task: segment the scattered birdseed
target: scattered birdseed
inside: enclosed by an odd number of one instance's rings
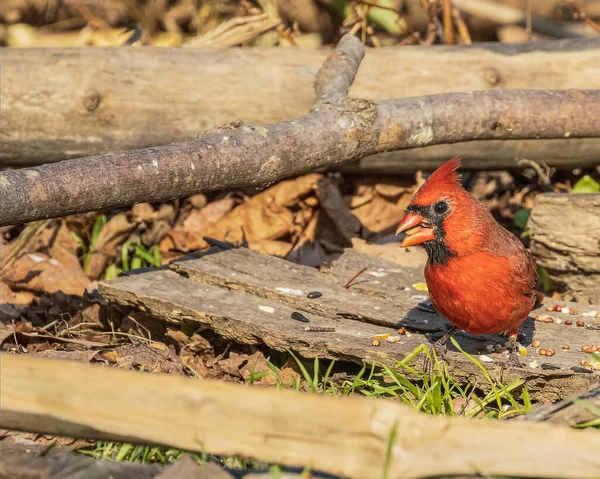
[[[277,286],[276,291],[281,292],[285,294],[288,294],[298,296],[303,296],[304,292],[301,290],[289,288],[282,287],[278,287]]]
[[[308,323],[309,321],[310,320],[301,313],[295,311],[291,313],[291,318],[297,321]]]
[[[550,348],[551,349],[547,349],[546,354],[546,356],[551,357],[549,356],[554,356],[555,354],[555,350]]]
[[[573,315],[577,315],[578,313],[578,309],[576,308],[570,308],[569,310],[569,314]]]
[[[380,346],[380,340],[378,339],[373,339],[372,344],[372,346]]]
[[[565,323],[565,325],[569,326],[573,324],[573,321],[569,319],[570,320],[566,320]]]
[[[480,355],[479,358],[480,361],[490,363],[494,361],[491,357],[484,355]]]
[[[309,293],[308,293],[307,297],[310,299],[314,299],[318,298],[322,296],[322,293],[318,291],[314,291]]]
[[[540,355],[545,356],[547,355],[547,349],[543,348],[540,348],[542,349],[538,349],[540,350],[538,351]]]
[[[489,352],[495,351],[494,350],[494,345],[492,344],[488,344],[485,346],[485,350]]]
[[[518,349],[519,354],[522,355],[528,355],[528,352],[526,348],[520,345]]]
[[[324,327],[312,326],[308,326],[304,328],[305,331],[310,332],[335,332],[335,327]]]
[[[568,314],[570,313],[570,309],[567,307],[562,307],[560,311],[560,312],[564,314]]]
[[[537,360],[533,360],[533,361],[529,363],[529,367],[533,369],[535,369],[539,367],[539,364]]]
[[[562,320],[557,318],[556,320],[555,318],[555,323],[558,324],[562,324]]]
[[[553,305],[551,305],[546,307],[546,311],[553,312],[551,311],[555,311],[555,306]]]
[[[411,286],[414,286],[412,287],[419,291],[428,291],[428,288],[426,283],[420,282],[422,283],[415,283]]]
[[[411,337],[413,335],[411,333],[407,331],[406,334],[407,337]]]
[[[391,343],[395,343],[400,341],[402,339],[398,336],[393,336],[391,335],[386,338],[387,343],[388,342]]]
[[[598,313],[595,311],[590,311],[582,314],[582,316],[587,317],[593,317],[597,316]]]
[[[269,306],[268,306],[259,305],[259,310],[263,311],[264,312],[271,313],[271,314],[275,312],[275,310],[273,307]]]
[[[420,302],[424,302],[429,300],[428,296],[426,295],[413,295],[409,298],[412,300]]]
[[[538,348],[540,346],[540,342],[536,340],[533,340],[531,344],[531,347],[536,348]]]
[[[600,370],[600,362],[596,362],[595,364],[594,362],[593,369],[596,370]]]
[[[377,340],[385,339],[392,335],[389,333],[384,333],[382,334],[373,335],[372,338],[373,339],[379,339]]]
[[[370,271],[366,274],[368,274],[372,276],[379,277],[383,277],[387,276],[387,273],[380,271]]]
[[[566,344],[565,343],[562,347],[563,350],[568,350],[570,349],[570,345]]]
[[[550,323],[554,322],[554,319],[552,317],[548,316],[544,319],[545,324],[546,323]]]
[[[582,320],[578,320],[576,323],[577,326],[580,327],[584,327],[585,325],[584,321]]]
[[[405,328],[399,328],[397,332],[400,335],[406,335],[407,332]]]

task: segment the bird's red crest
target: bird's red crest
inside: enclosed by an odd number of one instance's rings
[[[460,183],[461,175],[455,171],[461,166],[461,157],[453,157],[433,172],[430,176],[417,191],[413,197],[412,204],[419,205],[428,205],[438,200],[441,192],[450,192],[463,189]]]

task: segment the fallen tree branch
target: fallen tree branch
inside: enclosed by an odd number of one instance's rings
[[[251,124],[263,125],[297,118],[311,109],[315,96],[312,83],[327,54],[325,49],[293,49],[293,55],[285,48],[202,49],[170,48],[45,48],[5,49],[0,57],[2,109],[0,117],[0,167],[22,168],[63,160],[195,140],[199,133],[238,120]],[[596,89],[600,75],[600,38],[543,41],[524,44],[481,43],[471,46],[406,46],[395,49],[370,49],[351,88],[352,97],[380,100],[454,92],[528,88],[533,90]],[[572,148],[589,140],[573,139],[568,142],[557,141],[545,153],[534,146],[523,156],[544,161],[553,166],[580,167],[581,157]],[[512,166],[514,147],[482,146],[504,160],[503,168]],[[463,143],[453,147],[450,156],[470,154]],[[486,168],[487,156],[483,155],[475,165]],[[401,170],[404,159],[399,157],[395,167]],[[560,166],[557,155],[566,158]],[[436,165],[442,161],[433,156]]]
[[[1,414],[4,428],[107,440],[160,444],[195,451],[226,455],[240,455],[291,466],[306,466],[350,478],[383,477],[408,479],[442,475],[507,475],[523,477],[578,479],[597,478],[600,467],[600,435],[596,430],[581,431],[539,423],[505,422],[429,416],[388,400],[331,397],[290,391],[243,386],[214,381],[126,371],[64,361],[3,354],[1,372],[2,392]],[[389,466],[385,459],[389,447]]]
[[[238,123],[206,133],[195,141],[122,153],[109,154],[0,173],[0,226],[144,202],[164,201],[205,191],[270,183],[286,177],[340,164],[380,152],[473,140],[494,139],[543,139],[600,137],[600,90],[539,91],[523,90],[455,93],[375,102],[346,97],[346,92],[364,52],[357,37],[346,35],[325,63],[317,78],[316,91],[321,94],[312,112],[296,120],[257,127]],[[334,76],[333,71],[342,78],[327,86],[321,84]]]

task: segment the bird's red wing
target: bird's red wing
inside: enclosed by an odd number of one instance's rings
[[[538,278],[537,269],[534,261],[531,255],[518,238],[510,232],[498,225],[496,228],[490,229],[484,249],[488,252],[494,255],[507,257],[512,267],[512,276],[517,284],[521,286],[522,294],[526,296],[534,295],[534,293]]]

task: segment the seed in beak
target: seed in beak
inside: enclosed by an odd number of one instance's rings
[[[421,228],[420,226],[416,226],[406,230],[405,233],[408,236],[410,236],[415,234],[419,232]]]

